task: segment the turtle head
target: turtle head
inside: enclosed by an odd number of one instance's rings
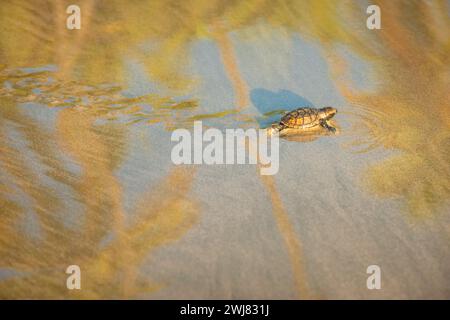
[[[319,117],[322,119],[331,119],[337,112],[337,110],[335,108],[331,107],[323,107],[325,108],[321,108],[319,112]]]

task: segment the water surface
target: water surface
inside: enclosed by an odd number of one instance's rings
[[[35,0],[2,3],[0,47],[0,298],[42,298],[249,299],[450,298],[450,205],[450,100],[449,3],[445,1],[376,1],[382,9],[382,30],[367,30],[365,1],[243,1],[139,1],[130,5],[117,1],[80,1],[83,28],[71,31],[65,28],[67,1]],[[259,128],[279,119],[279,111],[308,106],[336,106],[340,135],[318,137],[306,143],[280,140],[280,170],[275,176],[261,176],[256,165],[174,166],[171,161],[171,130],[191,127],[195,119],[218,128]],[[82,274],[82,290],[68,290],[65,285],[67,265],[79,264]],[[367,266],[380,265],[382,272],[382,290],[367,290]]]

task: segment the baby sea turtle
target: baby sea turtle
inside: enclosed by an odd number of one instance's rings
[[[279,123],[273,125],[268,129],[270,135],[277,131],[280,136],[291,134],[300,134],[303,132],[315,130],[323,128],[333,133],[336,133],[336,128],[331,125],[329,121],[337,112],[336,108],[328,107],[320,108],[320,109],[308,107],[302,107],[287,113],[282,117]]]

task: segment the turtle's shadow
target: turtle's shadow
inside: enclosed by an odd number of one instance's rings
[[[310,107],[314,106],[309,100],[288,90],[280,90],[276,92],[261,88],[257,88],[250,91],[250,98],[252,103],[260,113],[256,118],[261,128],[265,128],[271,125],[271,124],[280,120],[283,113],[299,107]]]

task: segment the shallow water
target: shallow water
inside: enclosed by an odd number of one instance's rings
[[[248,1],[240,3],[217,1],[141,1],[132,6],[112,1],[81,1],[82,30],[65,30],[65,1],[12,1],[2,4],[0,24],[0,182],[0,298],[261,298],[306,299],[450,298],[450,122],[449,3],[445,1],[378,1],[382,11],[382,30],[367,30],[365,2],[345,1]],[[217,128],[262,128],[280,118],[280,111],[308,105],[337,107],[338,136],[321,136],[306,142],[280,140],[280,170],[275,176],[261,176],[256,165],[219,165],[175,166],[171,160],[171,130],[191,127],[195,119]],[[66,267],[73,264],[81,266],[81,290],[66,289]],[[367,290],[368,265],[381,266],[382,290]]]

